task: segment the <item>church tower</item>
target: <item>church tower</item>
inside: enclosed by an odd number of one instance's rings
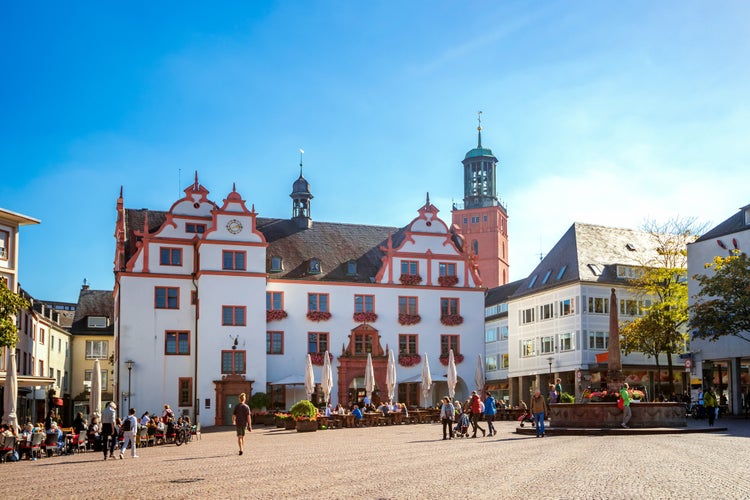
[[[293,184],[293,189],[290,195],[293,201],[293,208],[292,219],[299,228],[306,229],[312,228],[311,207],[311,201],[313,197],[310,191],[310,185],[306,179],[302,176],[302,156],[300,156],[300,173],[299,177]],[[300,149],[300,155],[304,152]]]
[[[507,219],[507,211],[497,198],[497,159],[490,149],[482,146],[481,112],[479,112],[478,139],[477,147],[467,152],[463,161],[464,185],[463,206],[453,205],[452,222],[459,227],[469,252],[476,255],[482,285],[491,288],[509,283]]]

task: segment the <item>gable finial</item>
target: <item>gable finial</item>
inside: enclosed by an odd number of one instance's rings
[[[236,182],[233,182],[233,187],[232,192],[236,192]]]
[[[429,192],[427,192],[426,195],[426,205],[430,205],[430,201]]]
[[[119,197],[122,198],[123,196],[123,187],[121,184],[120,188]]]
[[[195,170],[194,179],[194,186],[193,186],[195,190],[198,190],[199,186],[198,176],[198,172],[199,171]]]
[[[482,112],[481,110],[477,112],[478,116],[478,128],[477,126],[478,134],[478,148],[480,149],[482,148],[481,137],[481,129],[482,131],[481,122],[481,118]]]
[[[300,176],[302,176],[303,158],[304,150],[300,148],[299,150],[300,154],[300,164],[299,162],[300,170]]]

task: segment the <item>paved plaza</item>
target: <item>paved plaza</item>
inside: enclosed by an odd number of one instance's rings
[[[550,436],[540,439],[515,433],[516,422],[496,422],[498,435],[488,438],[443,440],[439,424],[424,424],[352,429],[341,429],[303,433],[259,426],[248,436],[249,446],[244,456],[238,456],[235,434],[228,428],[202,434],[202,439],[180,447],[170,445],[138,450],[141,458],[104,461],[100,452],[0,464],[3,476],[0,498],[270,498],[440,498],[564,498],[568,499],[631,498],[750,498],[750,475],[747,468],[750,455],[750,419],[724,419],[717,424],[728,428],[727,432],[666,435],[641,435],[636,433],[602,436]]]

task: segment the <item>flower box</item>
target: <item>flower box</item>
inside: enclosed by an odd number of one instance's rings
[[[295,429],[296,425],[296,421],[292,418],[291,418],[284,420],[284,428],[287,430]]]
[[[361,323],[374,323],[378,317],[376,313],[372,312],[355,312],[353,315],[353,321]]]
[[[421,321],[421,317],[418,315],[405,314],[401,313],[399,316],[398,320],[401,325],[413,325],[418,323]]]
[[[455,286],[458,282],[458,277],[454,275],[445,275],[447,276],[442,276],[438,277],[438,282],[441,286],[446,287],[450,287]]]
[[[324,359],[325,353],[310,353],[311,362],[313,365],[322,366],[324,363],[325,357]],[[330,352],[329,354],[329,358],[332,362],[333,356]]]
[[[439,359],[442,365],[447,366],[448,366],[449,362],[449,356],[447,355],[440,355]],[[464,356],[461,354],[454,354],[454,360],[455,364],[459,364],[464,360]]]
[[[307,318],[312,321],[318,321],[316,322],[324,321],[328,321],[331,317],[331,313],[326,311],[311,311],[307,313]]]
[[[401,366],[408,367],[415,366],[421,362],[421,356],[418,354],[399,354],[398,358],[398,362]]]
[[[311,420],[297,420],[295,424],[296,424],[296,432],[313,432],[318,430],[318,424],[317,420],[313,419]]]
[[[275,425],[275,418],[273,414],[265,413],[256,413],[252,415],[252,422],[254,425],[258,425],[271,426]]]
[[[266,322],[277,321],[282,320],[288,316],[287,312],[283,310],[266,310]]]
[[[422,282],[422,277],[419,275],[402,274],[399,279],[400,282],[405,285],[416,285]]]
[[[450,315],[445,315],[440,318],[442,324],[448,326],[455,326],[459,325],[463,323],[463,317],[458,314],[448,314]]]

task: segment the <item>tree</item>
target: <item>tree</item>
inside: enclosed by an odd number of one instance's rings
[[[708,270],[714,270],[711,274],[700,274],[693,276],[700,286],[700,292],[693,296],[696,300],[691,308],[691,325],[694,337],[715,341],[724,336],[732,336],[750,342],[750,260],[747,255],[736,250],[726,257],[718,256],[704,266]]]
[[[17,334],[18,330],[15,319],[18,312],[23,309],[30,307],[30,303],[25,299],[8,288],[6,278],[0,277],[0,347],[4,347],[15,348],[19,339]]]
[[[641,273],[635,278],[629,280],[629,284],[638,291],[638,295],[647,299],[650,303],[641,300],[643,315],[623,325],[622,330],[624,348],[626,353],[640,351],[650,357],[654,357],[659,379],[661,370],[659,359],[659,354],[667,354],[669,391],[674,392],[674,383],[672,355],[681,351],[689,338],[686,331],[689,317],[688,308],[687,275],[687,244],[695,240],[704,227],[696,225],[695,220],[691,218],[685,219],[675,218],[661,225],[651,220],[645,223],[643,230],[649,233],[654,243],[655,255],[642,263]]]

